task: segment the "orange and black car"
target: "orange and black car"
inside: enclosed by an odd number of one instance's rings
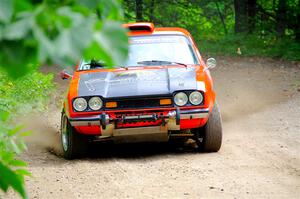
[[[220,149],[222,140],[222,129],[220,113],[216,100],[212,79],[209,70],[217,64],[213,57],[204,62],[190,34],[182,28],[155,28],[152,23],[133,23],[123,25],[129,29],[129,55],[126,63],[122,66],[111,68],[106,68],[98,60],[81,60],[72,76],[64,72],[60,73],[63,79],[71,78],[68,94],[63,106],[61,121],[61,137],[65,159],[72,159],[84,154],[90,142],[96,141],[112,141],[117,143],[132,142],[166,142],[173,138],[195,138],[199,151],[216,152]]]

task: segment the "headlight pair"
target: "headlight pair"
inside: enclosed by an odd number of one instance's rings
[[[193,105],[200,105],[203,101],[203,96],[201,92],[197,91],[193,91],[188,95],[184,92],[179,92],[175,94],[174,99],[174,103],[178,106],[183,106],[187,104],[189,102]]]
[[[100,97],[93,97],[88,100],[88,103],[87,100],[85,98],[79,97],[81,98],[76,98],[73,102],[73,106],[75,110],[80,112],[86,110],[89,105],[89,107],[91,110],[96,111],[101,109],[103,105],[103,102]]]

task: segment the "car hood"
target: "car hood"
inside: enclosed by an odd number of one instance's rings
[[[175,91],[182,90],[193,90],[197,88],[196,75],[195,68],[193,67],[182,68],[182,67],[174,68],[145,69],[134,70],[136,69],[131,69],[122,71],[100,72],[96,72],[86,73],[80,74],[80,78],[78,88],[78,96],[101,96],[105,98],[124,97],[139,96],[162,95],[166,95],[171,94]]]

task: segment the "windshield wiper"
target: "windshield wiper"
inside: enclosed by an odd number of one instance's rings
[[[172,62],[172,64],[181,65],[186,67],[187,69],[187,64],[182,63],[178,62]]]
[[[159,63],[163,64],[161,63],[169,64],[173,64],[185,66],[187,69],[187,65],[183,63],[169,61],[161,60],[149,60],[145,61],[141,61],[136,63],[139,64],[146,64],[148,65],[153,64]]]

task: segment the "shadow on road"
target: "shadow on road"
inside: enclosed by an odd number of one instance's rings
[[[183,142],[173,143],[175,142],[170,142],[166,143],[137,143],[123,144],[101,143],[95,143],[91,146],[89,151],[87,155],[91,158],[129,158],[127,159],[134,158],[141,158],[150,157],[163,155],[176,154],[192,153],[196,153],[195,146],[192,144],[186,144]]]

